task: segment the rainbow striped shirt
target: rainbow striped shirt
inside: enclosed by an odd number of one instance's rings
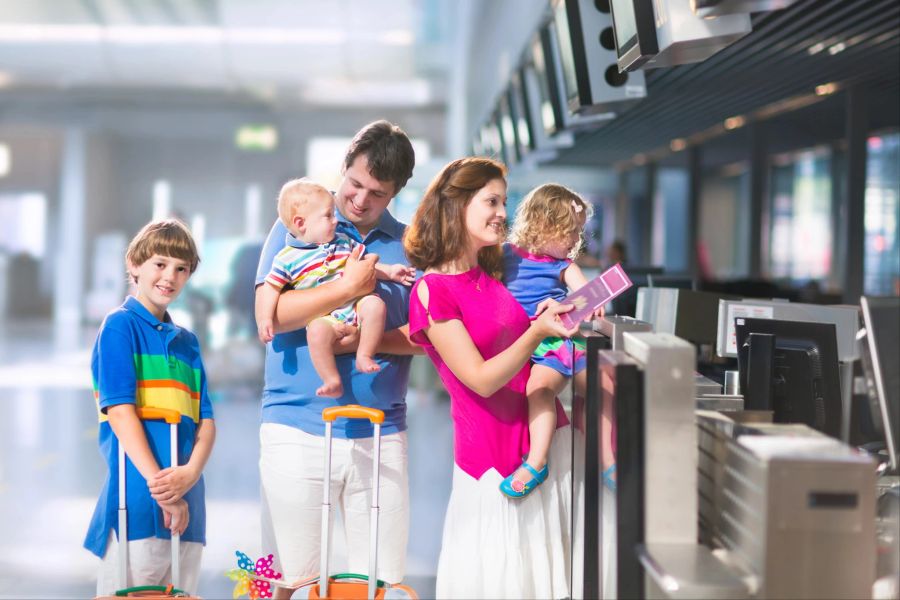
[[[105,554],[110,528],[118,532],[116,513],[118,501],[117,477],[118,469],[118,442],[106,417],[106,408],[122,404],[178,410],[183,415],[178,430],[179,464],[186,464],[192,452],[197,427],[201,419],[213,417],[198,341],[193,333],[172,323],[167,313],[163,322],[155,317],[134,297],[128,297],[122,306],[108,314],[101,327],[92,352],[92,370],[94,395],[99,417],[99,446],[108,466],[108,473],[85,540],[85,547],[101,558]],[[126,460],[126,500],[128,511],[128,540],[135,540],[151,537],[168,538],[161,511],[150,495],[147,483],[131,462]],[[184,495],[190,510],[190,522],[181,540],[205,543],[205,499],[203,478]],[[169,426],[163,422],[149,421],[143,424],[153,454],[161,467],[170,466]]]
[[[265,279],[266,282],[280,289],[287,287],[291,289],[306,289],[315,287],[341,277],[348,258],[355,247],[361,244],[343,233],[338,232],[330,242],[323,244],[306,243],[289,233],[285,237],[285,246],[274,258],[271,269]],[[357,299],[353,300],[331,312],[331,316],[339,321],[356,325],[356,316],[355,307]]]

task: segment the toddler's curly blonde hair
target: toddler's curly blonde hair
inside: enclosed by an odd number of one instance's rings
[[[581,252],[584,245],[583,230],[585,224],[592,214],[592,206],[571,189],[555,183],[540,185],[530,192],[517,208],[509,239],[515,245],[533,254],[541,254],[543,249],[547,244],[577,235],[578,239],[567,257],[574,261]]]

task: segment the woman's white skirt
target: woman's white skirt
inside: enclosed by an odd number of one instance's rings
[[[556,430],[550,451],[550,473],[548,479],[523,499],[514,499],[506,497],[497,487],[503,479],[493,467],[476,480],[454,464],[452,489],[446,516],[436,582],[436,597],[442,599],[469,598],[564,598],[569,597],[571,484],[571,426],[566,426]]]

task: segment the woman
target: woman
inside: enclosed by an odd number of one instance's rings
[[[550,475],[521,463],[529,448],[526,391],[531,354],[545,336],[572,336],[557,317],[571,308],[549,301],[542,303],[533,322],[500,281],[506,213],[505,166],[487,158],[464,158],[448,164],[430,185],[403,241],[410,264],[425,272],[410,294],[410,339],[424,346],[450,395],[455,441],[455,465],[438,569],[436,595],[440,598],[560,598],[568,596],[570,500],[569,496],[571,431],[561,405],[556,401],[558,430],[550,450]],[[498,489],[502,480],[516,470],[537,489],[523,499],[505,497]]]

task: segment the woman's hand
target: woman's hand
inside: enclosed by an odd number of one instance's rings
[[[577,324],[571,328],[567,328],[559,318],[559,314],[565,313],[571,311],[575,306],[571,304],[560,304],[556,301],[548,298],[537,305],[536,318],[531,325],[544,337],[556,336],[568,338],[575,334],[578,330]]]

